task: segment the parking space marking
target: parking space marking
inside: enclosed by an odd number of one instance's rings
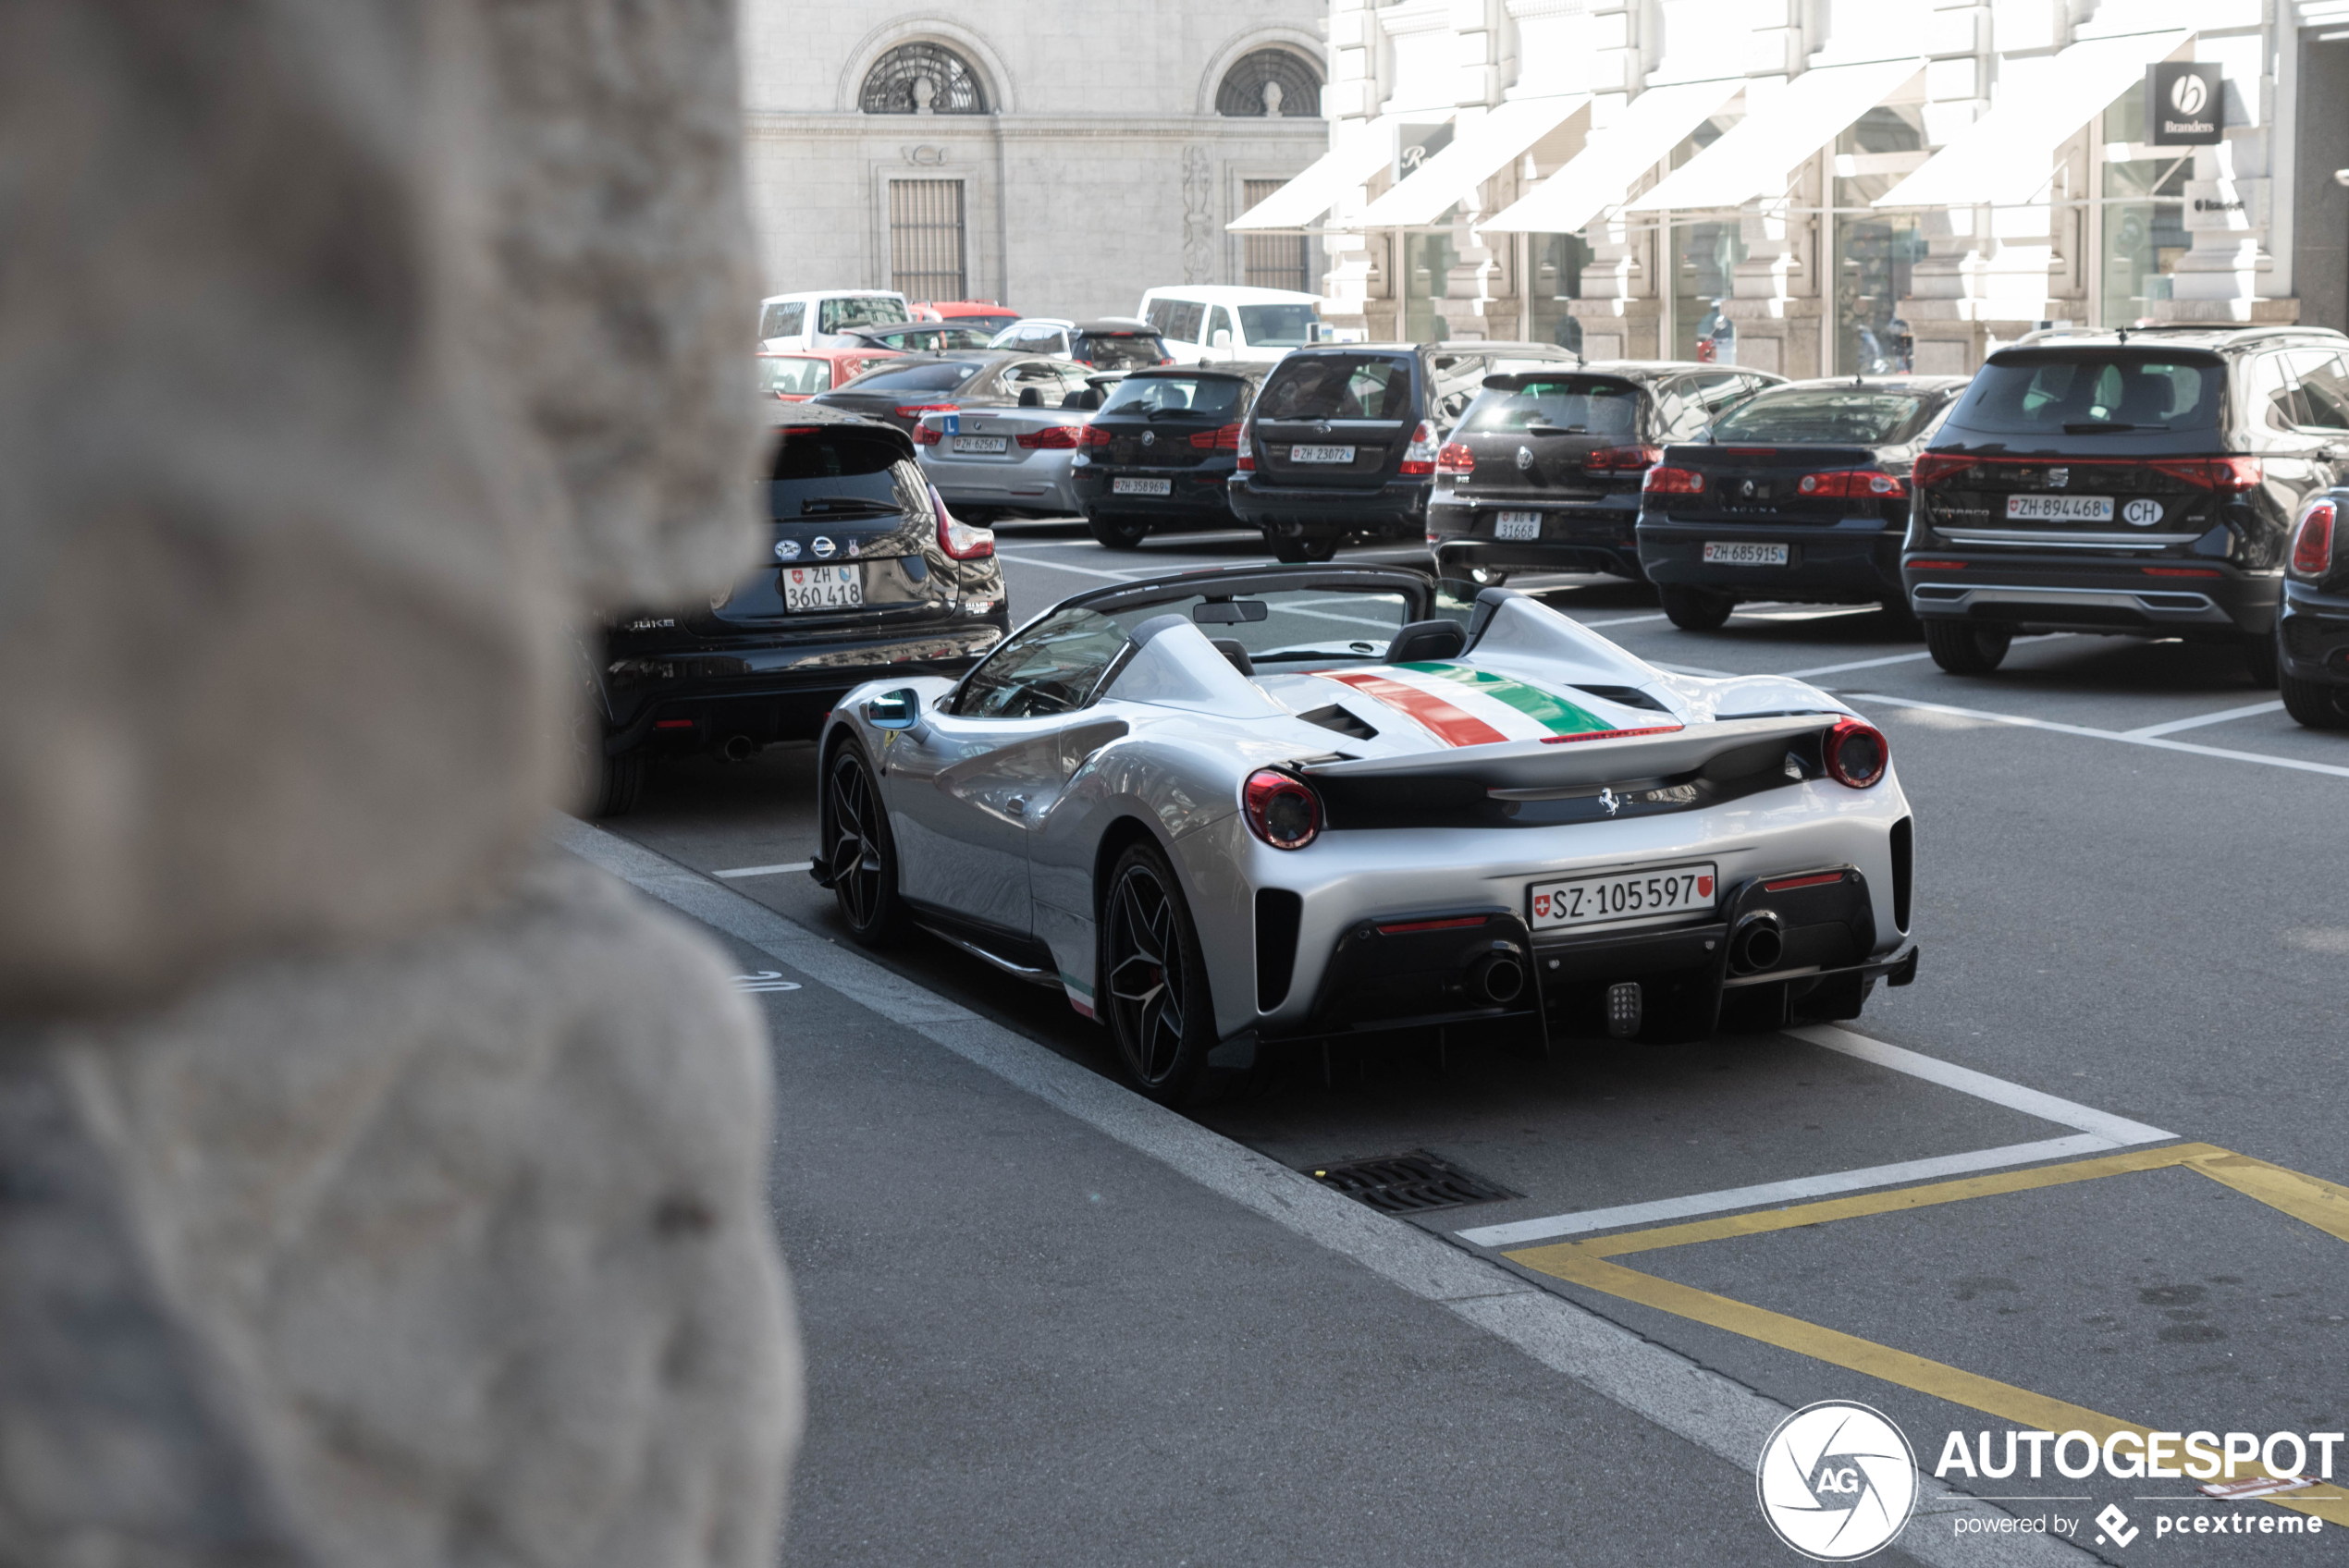
[[[1668,619],[1664,613],[1633,616],[1601,621],[1583,621],[1580,623],[1587,628],[1593,629],[1665,620]]]
[[[1929,651],[1918,651],[1898,655],[1781,672],[1775,672],[1792,679],[1802,679],[1925,660],[1932,656]],[[2058,639],[2073,634],[2058,632],[2014,639],[2016,644]]]
[[[1864,1036],[1834,1025],[1794,1025],[1781,1032],[1793,1037],[1964,1093],[2048,1121],[2098,1136],[2116,1146],[2172,1140],[2178,1134],[1929,1056]]]
[[[1610,1257],[1695,1243],[1718,1241],[2152,1170],[2174,1168],[2195,1171],[2340,1239],[2349,1242],[2349,1188],[2198,1142],[2050,1167],[1580,1242],[1564,1242],[1503,1255],[1529,1269],[1857,1372],[2039,1431],[2086,1430],[2100,1443],[2120,1431],[2145,1438],[2152,1428],[1796,1317],[1690,1287],[1608,1261]],[[2258,1500],[2349,1526],[2349,1495],[2336,1488],[2331,1494],[2270,1496]]]
[[[997,556],[1013,558],[1045,570],[1122,582],[1130,582],[1157,574],[1149,571],[1130,572],[1113,571],[1098,569],[1067,565],[1043,557],[1041,551],[1051,546],[1042,546],[1032,549],[1016,549],[997,545]]]
[[[2212,713],[2151,725],[2123,732],[2128,738],[2142,739],[2157,737],[2185,729],[2283,711],[2281,700],[2270,700]]]
[[[713,871],[710,875],[721,879],[736,879],[760,877],[808,871],[812,869],[812,862],[782,864]]]
[[[2336,777],[2349,778],[2349,766],[2173,741],[2163,736],[2111,730],[1869,692],[1845,692],[1838,693],[1856,703],[1872,703],[2048,731]]]

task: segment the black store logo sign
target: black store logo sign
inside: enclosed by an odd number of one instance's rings
[[[2148,144],[2158,146],[2216,145],[2222,141],[2224,125],[2221,67],[2215,63],[2173,62],[2150,65],[2147,77],[2146,125]]]

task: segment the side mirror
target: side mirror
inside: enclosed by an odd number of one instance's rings
[[[918,720],[920,705],[918,693],[911,689],[900,689],[868,700],[864,704],[864,717],[868,724],[881,730],[904,730],[912,729]]]
[[[1211,346],[1218,350],[1228,350],[1232,343],[1232,334],[1229,328],[1216,330],[1212,336]]]

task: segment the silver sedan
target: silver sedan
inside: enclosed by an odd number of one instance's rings
[[[924,414],[913,433],[922,468],[951,508],[973,521],[1005,512],[1041,515],[1082,514],[1071,480],[1071,460],[1082,447],[1099,392],[1058,386],[1036,389],[1036,401],[1029,402],[1025,389],[1019,405]]]

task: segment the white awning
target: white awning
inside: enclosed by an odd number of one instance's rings
[[[1593,131],[1582,153],[1521,199],[1479,227],[1486,230],[1501,232],[1561,233],[1578,231],[1605,209],[1621,202],[1628,188],[1706,119],[1745,89],[1746,80],[1740,77],[1651,88],[1631,100],[1614,123]]]
[[[1589,94],[1579,93],[1507,101],[1455,134],[1453,141],[1418,171],[1385,192],[1347,222],[1368,227],[1426,226],[1591,103]]]
[[[2036,201],[2052,178],[2055,150],[2133,83],[2143,80],[2146,66],[2175,55],[2194,35],[2183,30],[2084,40],[2051,56],[2004,62],[1998,97],[1992,108],[1917,170],[1872,204],[1877,207],[1959,207],[1977,204],[2021,205]]]
[[[1775,199],[1787,192],[1789,173],[1925,68],[1923,58],[1909,58],[1813,68],[1793,79],[1778,94],[1756,105],[1750,98],[1747,116],[1710,146],[1627,206],[1631,211],[1732,209],[1757,199]]]
[[[1346,190],[1364,183],[1394,159],[1394,126],[1402,121],[1422,125],[1450,120],[1452,110],[1438,109],[1378,116],[1369,120],[1341,122],[1336,144],[1309,167],[1226,226],[1231,232],[1306,228],[1329,210]]]

